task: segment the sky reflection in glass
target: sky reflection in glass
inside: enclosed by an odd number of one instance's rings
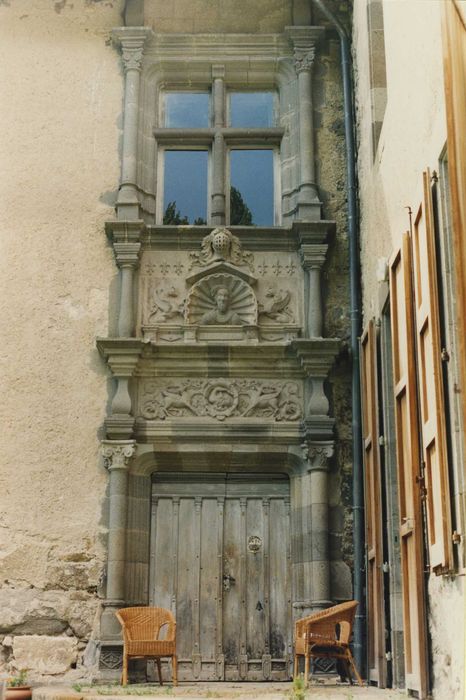
[[[230,180],[231,186],[236,188],[240,193],[243,200],[252,213],[252,224],[260,226],[274,225],[274,189],[273,166],[273,150],[232,150],[230,154]]]
[[[170,128],[198,128],[209,127],[209,93],[195,93],[183,92],[175,93],[167,92],[165,95],[165,117],[164,126]]]
[[[187,217],[187,223],[191,224],[202,219],[202,224],[207,222],[207,188],[208,152],[204,150],[165,150],[164,196],[164,214],[169,204],[175,202],[181,218]],[[169,223],[182,223],[170,221]]]
[[[274,94],[270,92],[247,92],[243,93],[239,92],[230,93],[230,125],[233,127],[270,127],[274,126]]]

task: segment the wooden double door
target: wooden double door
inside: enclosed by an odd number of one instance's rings
[[[283,475],[193,474],[155,475],[153,482],[151,533],[151,565],[150,604],[172,609],[177,621],[177,648],[180,680],[285,680],[289,678],[292,644],[290,520],[289,479]]]

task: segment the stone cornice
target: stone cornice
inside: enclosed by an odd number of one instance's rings
[[[299,251],[303,244],[324,244],[335,229],[335,221],[320,220],[313,222],[295,222],[291,228],[283,227],[253,227],[227,226],[234,235],[239,237],[245,249],[249,251],[281,251],[288,252]],[[140,238],[143,249],[164,250],[198,250],[203,238],[213,230],[214,226],[149,226],[142,228]],[[111,221],[107,226],[107,233],[111,232],[113,224]]]
[[[291,346],[296,354],[306,375],[310,377],[326,377],[339,353],[341,345],[340,339],[328,338],[315,338],[311,339],[299,339],[291,342]]]

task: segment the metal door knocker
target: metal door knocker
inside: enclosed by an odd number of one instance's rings
[[[262,541],[260,537],[256,536],[250,536],[248,539],[247,547],[250,552],[254,554],[255,554],[261,549],[262,545]]]

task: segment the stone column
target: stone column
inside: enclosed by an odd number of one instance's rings
[[[134,274],[139,264],[139,257],[141,246],[140,238],[145,224],[141,221],[133,222],[112,222],[110,225],[114,251],[117,264],[121,271],[120,301],[118,321],[118,336],[126,338],[134,336],[135,331],[134,324]]]
[[[137,191],[137,167],[138,155],[137,151],[138,131],[140,76],[144,46],[146,39],[152,30],[142,27],[127,27],[113,30],[113,37],[121,45],[123,64],[125,75],[124,118],[121,175],[121,181],[117,204],[117,215],[119,220],[134,220],[139,218],[139,201]]]
[[[307,297],[305,301],[307,310],[306,317],[306,333],[308,337],[313,338],[322,337],[322,328],[323,316],[321,286],[321,270],[324,263],[328,246],[325,244],[303,244],[300,249],[300,254],[303,267],[306,272],[307,284]]]
[[[292,480],[293,507],[294,575],[295,584],[294,601],[295,619],[331,605],[330,596],[329,564],[328,553],[328,502],[327,481],[328,459],[333,452],[333,442],[305,445],[306,460],[299,473],[295,474]]]
[[[224,66],[218,65],[214,65],[212,69],[214,121],[215,133],[213,147],[213,188],[211,200],[211,221],[214,226],[217,226],[225,224],[225,154],[225,149],[224,138],[221,130],[225,125],[225,89],[224,78],[225,70]]]
[[[321,28],[315,27],[287,27],[287,32],[293,45],[293,52],[294,64],[297,75],[297,90],[299,117],[298,121],[300,161],[300,179],[297,210],[297,219],[303,221],[319,220],[321,216],[321,204],[315,179],[315,159],[313,113],[312,82],[312,72],[316,51],[317,41],[322,32]]]
[[[135,440],[103,440],[102,445],[102,452],[105,465],[109,472],[109,509],[106,595],[101,621],[101,636],[103,640],[119,639],[121,635],[120,625],[115,617],[115,610],[125,605],[125,553],[128,477],[128,468],[129,462],[135,451]]]

